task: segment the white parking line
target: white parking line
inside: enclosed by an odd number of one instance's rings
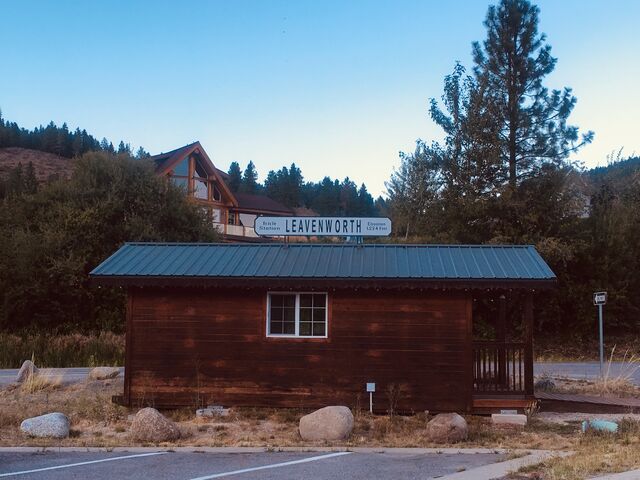
[[[0,474],[0,477],[16,476],[40,472],[74,467],[98,463],[120,460],[166,454],[167,452],[153,452],[151,453],[137,454],[133,455],[114,457],[109,458],[70,464],[47,467],[37,469],[14,472],[4,473]]]
[[[257,471],[266,469],[270,469],[283,467],[321,460],[341,456],[349,454],[353,452],[338,452],[334,453],[306,458],[297,460],[262,466],[249,468],[238,470],[225,472],[194,478],[190,480],[207,480]]]

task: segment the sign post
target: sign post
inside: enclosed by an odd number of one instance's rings
[[[369,394],[369,409],[370,413],[373,413],[373,393],[375,392],[376,388],[376,384],[372,382],[370,382],[366,384],[366,390]]]
[[[607,299],[607,292],[595,292],[593,296],[593,300],[594,304],[598,307],[599,319],[599,343],[600,365],[600,372],[602,378],[604,375],[604,357],[603,334],[603,307],[606,303]]]

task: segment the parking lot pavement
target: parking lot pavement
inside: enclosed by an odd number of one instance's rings
[[[44,479],[49,480],[74,479],[111,480],[115,479],[202,480],[232,477],[245,480],[274,480],[307,478],[333,480],[352,479],[373,479],[387,480],[436,478],[457,472],[468,470],[504,460],[504,454],[486,453],[465,454],[443,453],[363,453],[341,452],[271,452],[249,453],[190,453],[162,452],[132,453],[84,452],[4,453],[0,454],[0,478]]]

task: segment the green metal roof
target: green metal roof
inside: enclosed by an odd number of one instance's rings
[[[135,279],[300,279],[313,280],[318,279],[349,280],[461,281],[526,282],[544,283],[556,281],[555,275],[533,246],[461,245],[347,244],[218,244],[192,243],[127,243],[92,271],[90,275],[100,283],[131,283]],[[114,281],[103,282],[106,278]]]

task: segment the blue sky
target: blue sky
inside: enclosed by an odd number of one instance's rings
[[[442,132],[427,117],[428,98],[441,96],[443,78],[458,60],[470,68],[471,41],[484,39],[483,21],[489,2],[470,0],[426,1],[190,1],[0,1],[0,104],[4,117],[30,128],[49,121],[82,127],[97,136],[144,146],[150,153],[160,153],[199,139],[218,167],[226,170],[231,161],[255,162],[262,180],[268,171],[296,161],[307,180],[317,180],[327,175],[366,183],[372,193],[380,194],[398,160],[398,152],[412,150],[416,139],[439,140]],[[626,154],[640,153],[640,52],[640,1],[547,0],[537,2],[541,9],[541,31],[546,33],[559,66],[546,83],[553,88],[571,86],[579,100],[571,122],[596,133],[595,141],[577,155],[588,167],[605,163],[607,153],[624,146]]]

